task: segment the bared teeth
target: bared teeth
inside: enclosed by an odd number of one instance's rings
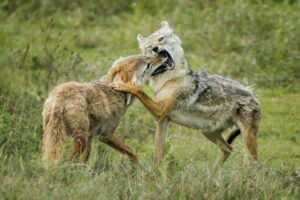
[[[167,63],[166,62],[166,66],[168,69],[172,69],[173,63],[171,65]]]
[[[162,73],[167,70],[170,69],[168,70],[172,70],[174,68],[175,64],[172,58],[168,52],[166,51],[162,51],[157,54],[162,55],[166,57],[167,57],[166,61],[152,73],[152,76]]]
[[[170,57],[168,57],[167,64],[170,66],[172,63],[172,61]]]

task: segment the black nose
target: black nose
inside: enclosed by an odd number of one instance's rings
[[[159,49],[157,46],[153,48],[152,47],[152,51],[156,52],[157,53]]]

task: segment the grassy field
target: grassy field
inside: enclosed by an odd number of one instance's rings
[[[40,0],[16,1],[2,0],[0,4],[0,178],[0,199],[296,199],[300,199],[300,35],[300,1],[244,1],[240,0],[208,1],[142,1],[137,2],[127,1],[88,0],[83,3],[79,1]],[[225,164],[221,164],[221,154],[218,148],[203,137],[200,131],[190,129],[170,123],[166,155],[163,161],[157,163],[154,158],[154,146],[155,122],[138,100],[128,110],[115,134],[136,151],[142,164],[138,167],[132,165],[127,158],[94,138],[92,152],[87,166],[77,162],[71,164],[66,160],[71,149],[72,140],[68,140],[64,157],[55,169],[43,170],[41,163],[41,144],[43,132],[41,115],[43,103],[54,86],[62,82],[74,80],[86,82],[96,79],[105,74],[114,60],[120,57],[140,53],[136,39],[138,32],[146,36],[159,28],[161,20],[167,20],[182,41],[186,56],[193,70],[205,70],[211,73],[217,73],[237,80],[246,85],[256,83],[255,91],[261,104],[262,114],[258,138],[260,165],[255,165],[244,145],[244,135],[238,137],[233,144],[235,151]],[[150,88],[146,85],[144,89],[148,94],[152,95]]]

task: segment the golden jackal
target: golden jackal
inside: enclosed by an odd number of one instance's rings
[[[119,123],[121,118],[130,104],[130,94],[116,91],[106,84],[114,82],[124,83],[141,87],[150,76],[162,65],[166,62],[166,57],[154,55],[149,56],[143,55],[136,55],[120,59],[115,62],[110,69],[107,75],[95,81],[88,83],[70,82],[61,84],[54,88],[50,94],[44,105],[43,114],[43,123],[44,131],[42,151],[42,159],[45,167],[57,162],[60,158],[64,149],[65,137],[70,136],[74,138],[74,148],[70,158],[72,160],[77,158],[82,154],[82,162],[87,162],[91,149],[92,136],[99,136],[100,141],[105,143],[122,153],[127,154],[132,162],[138,164],[138,159],[135,152],[113,135]]]
[[[224,155],[223,160],[225,161],[233,150],[230,144],[236,136],[240,134],[242,128],[247,133],[246,140],[246,145],[254,159],[258,161],[257,148],[257,134],[260,117],[260,108],[259,103],[255,95],[250,88],[242,85],[237,82],[221,76],[207,73],[203,71],[195,72],[189,68],[187,61],[184,57],[184,52],[182,48],[180,39],[175,35],[167,22],[162,22],[162,27],[146,38],[139,35],[137,38],[143,54],[151,54],[156,53],[169,56],[166,62],[167,67],[150,77],[150,85],[155,94],[156,102],[151,99],[139,88],[122,84],[114,86],[114,89],[121,91],[128,92],[137,96],[158,121],[156,132],[156,155],[157,159],[162,159],[164,155],[164,149],[167,132],[168,123],[171,121],[181,125],[198,129],[212,142],[219,145]],[[223,131],[235,125],[237,129],[231,133],[229,138],[225,141],[222,135]]]

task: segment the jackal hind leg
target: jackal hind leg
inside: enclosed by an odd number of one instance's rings
[[[84,133],[80,133],[82,134],[78,134],[75,138],[74,141],[73,150],[69,159],[70,161],[74,161],[75,160],[84,152],[85,152],[88,145],[88,137],[86,132],[86,134]]]
[[[91,149],[92,136],[89,136],[88,138],[87,145],[83,153],[81,158],[82,162],[83,163],[87,163],[87,161],[88,161]]]
[[[120,152],[127,155],[132,163],[139,165],[139,161],[135,152],[129,147],[125,144],[118,138],[112,134],[107,135],[102,137],[100,137],[100,141],[110,146]]]
[[[232,148],[224,139],[222,135],[222,131],[216,131],[218,132],[208,133],[203,133],[205,137],[215,144],[219,146],[223,154],[223,159],[222,157],[223,162],[225,162],[227,158],[231,155],[233,149]]]
[[[67,134],[71,136],[74,140],[73,150],[69,158],[70,161],[73,161],[79,157],[86,149],[88,145],[88,143],[89,119],[87,109],[87,103],[84,97],[80,94],[77,94],[71,97],[73,99],[69,98],[64,101],[64,110],[63,115],[64,121],[66,125],[66,130]]]
[[[248,113],[245,115],[240,117],[239,120],[240,125],[241,123],[242,128],[246,134],[246,138],[245,139],[246,145],[250,153],[254,160],[258,161],[257,139],[257,134],[259,126],[260,114],[260,113],[259,109],[254,109],[249,113]]]
[[[69,124],[69,128],[73,138],[74,138],[74,144],[72,153],[70,157],[70,160],[73,161],[78,158],[81,154],[85,152],[89,145],[88,146],[89,139],[88,135],[89,123],[88,118],[83,114],[79,112],[77,112],[78,115],[76,119],[74,116],[73,116],[76,120]]]

